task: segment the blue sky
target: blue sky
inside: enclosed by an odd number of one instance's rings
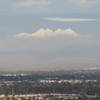
[[[6,69],[13,70],[32,70],[30,69],[37,70],[52,70],[52,69],[56,70],[65,69],[72,69],[87,68],[88,66],[91,68],[99,68],[100,55],[99,50],[100,52],[100,33],[99,35],[100,30],[99,25],[100,27],[100,0],[0,0],[0,69],[3,70],[8,70]],[[77,66],[72,66],[75,65]]]

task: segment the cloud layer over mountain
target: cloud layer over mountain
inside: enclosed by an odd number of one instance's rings
[[[40,38],[53,37],[60,36],[73,37],[78,37],[81,35],[79,33],[74,31],[75,30],[69,29],[58,29],[54,30],[47,28],[42,28],[37,31],[32,33],[19,33],[14,36],[17,38],[25,38],[29,37],[36,38]]]

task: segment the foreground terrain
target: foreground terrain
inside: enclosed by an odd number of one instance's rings
[[[1,72],[0,75],[0,100],[100,100],[100,71],[98,70],[77,70],[79,71],[74,70],[72,71],[64,71],[46,72],[42,72],[44,71],[38,72],[9,72],[5,73]]]

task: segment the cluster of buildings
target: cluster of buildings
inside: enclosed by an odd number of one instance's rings
[[[0,95],[0,100],[95,100],[93,99],[97,100],[94,98],[98,98],[96,95],[92,96],[91,95],[83,96],[79,94],[58,94],[54,93],[56,94],[52,93],[50,94],[33,94],[19,95],[6,95],[8,96],[4,95]],[[98,100],[100,99],[100,96],[99,99]]]
[[[57,83],[55,82],[60,83],[72,83],[76,84],[77,83],[81,83],[86,82],[84,83],[93,82],[97,82],[97,80],[39,80],[40,83]]]
[[[73,94],[33,94],[29,95],[6,95],[8,96],[4,95],[0,95],[0,100],[78,100],[79,99],[79,95]]]

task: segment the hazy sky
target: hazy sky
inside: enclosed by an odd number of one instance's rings
[[[0,69],[3,70],[11,70],[9,69],[23,70],[27,69],[28,70],[34,69],[35,70],[45,70],[60,69],[64,69],[77,68],[81,67],[85,68],[85,66],[80,65],[83,64],[99,64],[100,62],[100,0],[0,0]],[[72,65],[75,64],[79,66],[77,67]],[[94,66],[94,68],[97,67],[99,68],[99,66]],[[73,67],[68,67],[71,66]]]

